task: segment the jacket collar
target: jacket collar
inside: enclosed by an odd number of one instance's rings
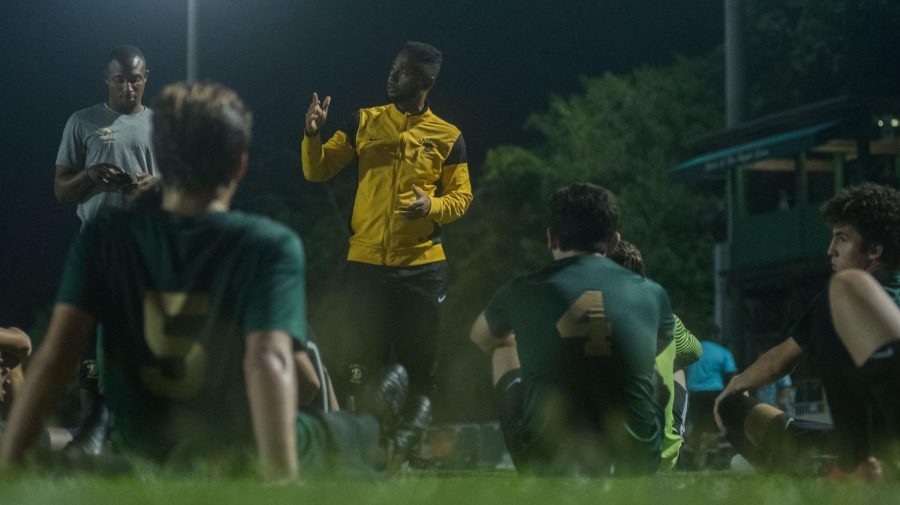
[[[428,102],[426,99],[425,106],[422,111],[415,113],[406,113],[399,110],[396,105],[392,103],[388,106],[391,116],[398,120],[402,121],[407,117],[409,117],[411,121],[421,121],[429,118],[433,116]]]

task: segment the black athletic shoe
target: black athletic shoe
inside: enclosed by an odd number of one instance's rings
[[[404,462],[408,461],[419,449],[432,419],[430,398],[423,395],[418,395],[406,406],[399,424],[391,437],[393,450],[388,470],[390,474],[395,473]]]
[[[370,384],[363,400],[362,411],[375,416],[379,423],[382,441],[386,441],[391,434],[399,419],[399,414],[406,403],[409,387],[409,379],[408,374],[404,367],[398,364],[394,364],[382,371],[375,381]]]
[[[106,443],[110,422],[110,417],[101,395],[95,392],[81,391],[91,398],[86,403],[87,413],[83,419],[76,434],[70,443],[63,450],[68,453],[77,453],[92,456],[96,456],[102,453]]]

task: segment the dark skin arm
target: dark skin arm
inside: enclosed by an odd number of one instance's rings
[[[9,328],[0,327],[0,352],[2,352],[4,357],[4,363],[11,368],[15,367],[29,356],[32,350],[31,340],[25,332],[16,327],[7,327]]]
[[[102,192],[122,191],[132,186],[139,186],[148,184],[153,180],[149,175],[139,176],[136,182],[120,168],[108,163],[101,163],[83,170],[72,167],[57,165],[54,180],[54,193],[58,201],[66,204],[81,203]],[[144,179],[151,179],[145,183]]]
[[[0,327],[0,417],[6,418],[11,404],[22,386],[24,381],[21,364],[31,353],[31,341],[27,334],[19,328],[14,327],[6,328]]]

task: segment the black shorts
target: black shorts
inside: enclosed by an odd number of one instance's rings
[[[691,408],[688,413],[689,424],[691,424],[692,435],[696,436],[701,433],[718,433],[718,428],[715,422],[713,411],[715,400],[722,391],[694,391],[689,393]]]

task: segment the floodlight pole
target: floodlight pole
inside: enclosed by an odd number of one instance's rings
[[[188,83],[194,83],[197,79],[197,23],[196,0],[187,0],[187,58],[186,79]]]
[[[724,0],[725,16],[725,43],[726,97],[726,128],[738,127],[744,120],[745,100],[745,64],[744,53],[743,0]]]

